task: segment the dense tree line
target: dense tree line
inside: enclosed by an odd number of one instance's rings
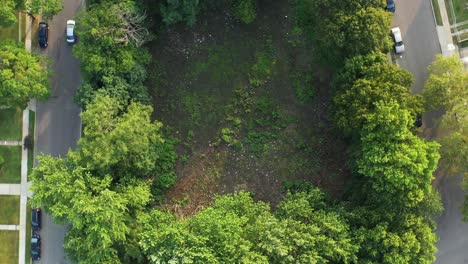
[[[439,144],[421,139],[414,134],[413,119],[429,105],[438,105],[408,92],[413,79],[408,72],[390,65],[381,52],[388,50],[390,17],[383,9],[383,1],[296,0],[298,22],[313,45],[316,56],[337,69],[332,86],[334,93],[332,112],[336,126],[351,143],[351,165],[354,175],[353,183],[342,202],[329,199],[321,190],[305,185],[298,191],[290,191],[274,212],[267,203],[254,201],[250,195],[244,192],[217,197],[214,203],[193,216],[180,218],[168,211],[155,207],[155,199],[174,182],[175,147],[161,132],[162,123],[150,119],[152,108],[146,105],[149,99],[144,84],[150,56],[143,45],[152,37],[145,27],[146,13],[141,3],[133,0],[96,0],[88,3],[90,7],[78,17],[77,30],[81,40],[74,48],[74,54],[80,59],[85,80],[77,97],[84,109],[82,116],[84,131],[75,151],[70,151],[66,158],[39,157],[40,164],[32,173],[34,196],[31,203],[36,206],[42,205],[57,221],[69,223],[72,227],[67,234],[65,248],[72,260],[78,263],[394,263],[433,263],[436,239],[433,218],[442,208],[437,192],[431,186],[432,176],[439,159]],[[193,26],[200,11],[211,3],[194,0],[174,1],[168,0],[160,3],[161,20],[168,25],[181,22]],[[256,1],[237,0],[228,5],[240,20],[248,24],[255,19]],[[436,85],[426,93],[441,93],[460,103],[450,91],[439,91]],[[444,75],[436,64],[431,70],[433,76]],[[444,107],[458,109],[460,104],[453,103]]]
[[[463,185],[464,189],[468,189],[468,165],[466,161],[468,160],[468,132],[467,128],[468,120],[468,110],[467,106],[468,90],[468,75],[465,70],[462,62],[455,56],[444,58],[439,55],[436,60],[428,69],[430,74],[424,88],[423,94],[425,106],[427,110],[443,109],[445,113],[440,120],[441,126],[445,131],[444,136],[438,139],[441,145],[441,162],[443,171],[449,176],[459,174],[463,175],[464,181]],[[464,216],[464,220],[468,222],[468,196],[466,196],[463,210]]]
[[[0,26],[10,26],[17,23],[17,17],[16,13],[20,11],[24,11],[33,17],[36,13],[40,15],[46,20],[52,17],[60,12],[63,8],[63,0],[3,0],[0,6]]]

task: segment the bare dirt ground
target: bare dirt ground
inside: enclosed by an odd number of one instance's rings
[[[191,214],[210,204],[214,195],[244,190],[252,192],[255,198],[276,205],[284,194],[284,183],[307,182],[321,187],[337,198],[342,192],[350,175],[346,165],[346,145],[334,132],[327,114],[331,94],[329,84],[331,76],[326,70],[312,63],[312,57],[295,26],[294,11],[289,1],[279,1],[260,1],[256,21],[249,25],[243,25],[226,12],[214,12],[200,15],[196,26],[189,28],[181,25],[161,33],[152,45],[153,63],[150,68],[150,90],[155,110],[154,118],[162,121],[168,128],[169,133],[178,139],[177,184],[166,194],[166,205],[183,215]],[[268,50],[272,51],[271,70],[265,83],[254,88],[249,83],[254,65]],[[313,94],[305,104],[297,94],[297,85]],[[229,128],[234,142],[219,139],[223,128]]]

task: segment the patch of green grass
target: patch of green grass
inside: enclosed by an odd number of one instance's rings
[[[0,195],[0,224],[11,225],[18,225],[19,223],[20,198],[20,196],[14,195]]]
[[[19,108],[9,108],[5,109],[0,109],[0,140],[15,140],[19,141],[22,137],[22,110]]]
[[[28,176],[31,172],[34,164],[34,145],[35,125],[35,112],[30,110],[29,111],[29,125],[28,132],[30,143],[32,147],[28,151]]]
[[[206,93],[199,92],[197,93],[185,93],[182,99],[183,106],[185,113],[189,116],[190,124],[191,128],[199,126],[213,125],[219,117],[219,110],[215,108],[221,104],[217,100],[217,98]]]
[[[460,43],[460,44],[462,48],[464,48],[468,47],[468,40],[466,41]]]
[[[274,65],[276,64],[276,60],[275,51],[272,44],[272,40],[268,39],[265,45],[264,50],[257,52],[256,57],[256,63],[252,66],[250,71],[248,75],[250,84],[257,87],[264,85],[270,78],[272,74]]]
[[[443,26],[443,24],[441,16],[440,9],[439,5],[438,0],[432,0],[432,4],[436,21],[436,24],[439,26]]]
[[[11,264],[19,263],[18,262],[19,240],[19,231],[10,231],[0,230],[0,263]]]
[[[468,20],[468,9],[465,7],[468,3],[468,1],[466,0],[450,0],[448,1],[452,1],[454,11],[456,18],[457,23],[467,20]]]
[[[0,166],[0,183],[21,183],[21,146],[0,146],[0,155],[3,159],[3,163]]]
[[[218,45],[207,48],[200,53],[207,55],[202,55],[195,59],[193,63],[189,66],[190,70],[187,77],[191,79],[208,79],[208,81],[212,83],[225,85],[232,80],[240,79],[247,68],[248,62],[246,55],[249,55],[245,50],[249,48],[249,44],[247,42],[242,44],[238,43],[231,43],[224,45]]]
[[[291,79],[296,98],[301,104],[306,104],[311,102],[315,95],[315,90],[313,86],[313,77],[311,73],[309,72],[303,72],[299,73],[293,74]]]

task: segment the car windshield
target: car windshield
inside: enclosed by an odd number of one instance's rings
[[[404,44],[403,43],[401,40],[400,42],[396,42],[396,46],[400,46]]]
[[[38,239],[36,238],[32,238],[31,241],[33,243],[37,243],[38,241]]]

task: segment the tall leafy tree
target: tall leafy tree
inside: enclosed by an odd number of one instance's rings
[[[34,169],[31,175],[33,183],[31,188],[35,192],[32,201],[33,206],[44,206],[47,212],[58,222],[71,224],[71,228],[67,235],[67,239],[64,246],[72,259],[80,263],[119,263],[118,252],[114,249],[114,245],[119,242],[124,242],[130,230],[127,225],[132,221],[131,212],[139,210],[148,203],[150,196],[149,186],[143,182],[135,181],[126,185],[112,185],[112,176],[94,177],[89,170],[76,163],[80,162],[73,157],[64,159],[47,156],[39,156],[40,165]]]
[[[421,103],[419,97],[413,95],[409,92],[409,88],[390,82],[384,82],[378,79],[357,79],[349,89],[337,93],[333,99],[333,113],[336,125],[347,135],[358,135],[366,121],[367,115],[376,111],[376,102],[395,100],[402,109],[407,109],[410,116],[415,117],[421,110]],[[409,127],[413,123],[407,123]]]
[[[7,27],[12,25],[17,22],[16,13],[16,1],[14,0],[4,0],[0,6],[0,26]]]
[[[390,45],[390,40],[388,36],[391,20],[391,15],[382,8],[383,3],[379,0],[366,1],[368,0],[349,1],[327,0],[323,1],[319,0],[297,0],[297,8],[299,25],[304,28],[307,35],[313,43],[317,58],[322,60],[333,66],[341,66],[343,59],[375,51],[381,51],[389,49]]]
[[[0,42],[0,105],[12,107],[19,107],[24,108],[30,99],[35,98],[40,99],[46,99],[49,95],[49,70],[43,65],[45,64],[41,56],[32,54],[19,45],[9,41]]]
[[[152,263],[173,262],[241,263],[348,263],[355,259],[354,255],[358,248],[352,242],[347,224],[338,213],[316,208],[324,203],[318,189],[316,193],[292,195],[288,197],[280,207],[278,215],[271,214],[268,204],[256,202],[246,193],[241,193],[219,197],[212,206],[187,219],[177,219],[170,214],[157,211],[153,211],[144,218],[140,245]]]
[[[51,18],[60,12],[63,8],[64,3],[63,1],[65,0],[28,0],[30,1],[25,1],[26,9],[30,14],[39,14],[46,19],[50,19]]]
[[[398,212],[391,212],[387,209],[380,210],[376,210],[364,207],[358,207],[353,209],[347,214],[352,228],[355,241],[359,246],[358,259],[358,263],[378,263],[387,264],[398,263],[407,264],[416,263],[429,264],[434,262],[435,258],[437,235],[434,233],[435,225],[433,221],[417,214]]]
[[[441,144],[441,166],[447,174],[452,175],[460,173],[466,178],[468,177],[468,166],[466,161],[468,160],[468,105],[468,73],[465,71],[463,63],[455,56],[445,58],[439,55],[433,63],[428,67],[429,73],[429,77],[424,88],[423,93],[426,109],[430,110],[441,108],[445,110],[445,112],[441,119],[441,126],[448,132],[438,140]],[[465,219],[468,220],[468,196],[465,200],[464,211]]]
[[[438,152],[439,146],[436,142],[428,142],[412,134],[409,128],[411,121],[409,111],[401,108],[396,101],[385,102],[379,100],[375,105],[375,111],[366,115],[366,119],[361,134],[361,154],[357,161],[358,172],[368,178],[374,191],[380,194],[382,203],[397,210],[418,206],[432,191],[431,182],[440,156]]]
[[[146,49],[140,46],[152,38],[145,26],[146,17],[138,4],[133,1],[114,2],[109,0],[92,5],[88,11],[79,16],[77,32],[81,40],[74,48],[74,55],[80,59],[85,79],[84,85],[79,89],[77,97],[79,103],[84,107],[91,101],[97,91],[119,99],[119,104],[128,105],[131,100],[147,103],[149,99],[144,83],[147,77],[145,66],[149,63],[150,57]]]

